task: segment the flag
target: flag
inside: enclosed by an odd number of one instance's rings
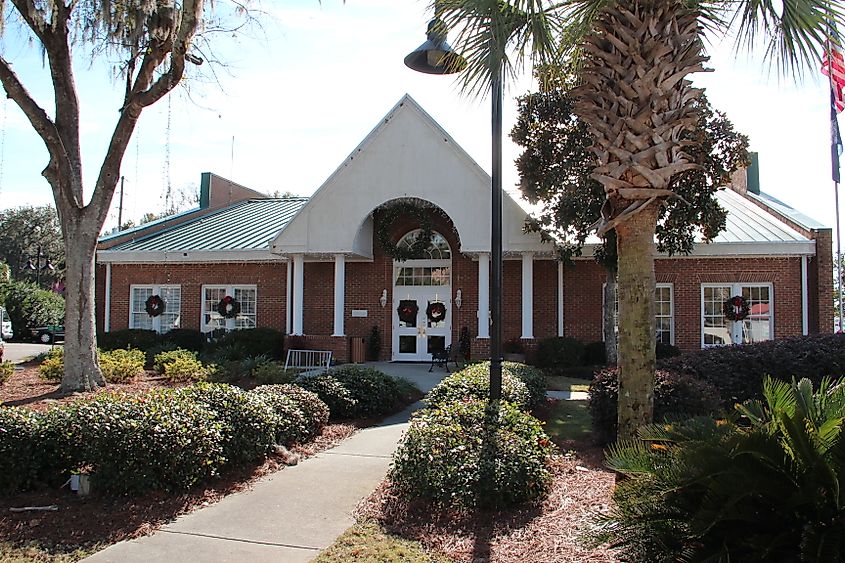
[[[842,52],[839,48],[841,41],[836,31],[835,27],[831,24],[830,30],[831,38],[823,56],[822,67],[822,73],[829,78],[836,112],[842,112],[845,107],[845,60]]]
[[[843,143],[838,124],[837,115],[837,107],[835,94],[831,89],[831,105],[830,109],[831,123],[831,154],[832,178],[835,183],[840,183],[840,165],[839,158],[843,152]]]

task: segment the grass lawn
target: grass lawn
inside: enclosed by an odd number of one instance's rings
[[[553,403],[544,409],[542,418],[545,422],[545,432],[556,442],[566,441],[570,440],[580,442],[590,440],[592,433],[591,419],[587,407],[587,401],[561,400]]]
[[[562,376],[546,376],[546,384],[548,390],[567,391],[581,391],[585,392],[589,390],[590,381],[588,380]]]
[[[429,554],[416,542],[392,536],[383,531],[380,526],[374,523],[362,523],[351,527],[315,559],[313,563],[344,563],[352,561],[375,561],[383,563],[415,562],[426,563],[447,563],[451,560]]]

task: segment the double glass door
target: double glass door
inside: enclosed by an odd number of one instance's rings
[[[393,361],[430,361],[432,352],[444,349],[451,344],[451,294],[449,286],[404,287],[395,287],[393,309]]]

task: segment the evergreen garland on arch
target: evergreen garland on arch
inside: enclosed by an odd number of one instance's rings
[[[376,236],[385,254],[398,261],[420,258],[425,251],[430,247],[433,235],[433,225],[428,210],[421,205],[406,201],[398,201],[381,208],[379,218],[376,223]],[[401,248],[391,238],[391,228],[395,222],[401,215],[410,215],[419,225],[420,231],[417,235],[413,244],[408,248]]]

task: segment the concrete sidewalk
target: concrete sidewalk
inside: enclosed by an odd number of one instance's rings
[[[410,413],[423,405],[418,402],[376,426],[362,430],[338,446],[260,480],[252,490],[227,496],[218,503],[183,516],[149,536],[116,544],[84,560],[93,563],[113,562],[117,563],[180,562],[303,562],[311,560],[354,523],[352,512],[360,500],[374,490],[386,474],[395,448],[407,425]]]

